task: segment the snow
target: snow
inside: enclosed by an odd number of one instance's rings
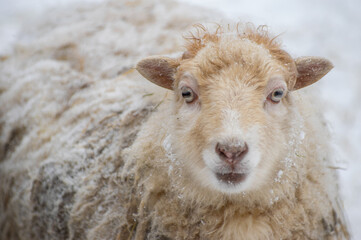
[[[257,25],[267,24],[273,33],[280,33],[285,49],[295,57],[311,55],[324,57],[332,61],[335,67],[322,81],[316,83],[313,91],[320,96],[323,101],[325,115],[334,137],[333,141],[338,155],[340,166],[347,169],[339,171],[341,183],[340,187],[348,217],[350,222],[353,239],[361,239],[361,228],[357,227],[361,224],[361,183],[359,176],[361,169],[361,149],[359,145],[361,141],[361,47],[361,15],[359,11],[361,7],[361,1],[355,0],[311,0],[295,1],[277,0],[273,1],[261,0],[245,0],[241,1],[233,0],[179,0],[221,12],[228,18],[236,22],[251,22]],[[102,1],[100,0],[63,0],[59,1],[43,0],[30,1],[26,0],[0,0],[0,58],[11,53],[13,44],[16,40],[21,28],[21,23],[35,21],[49,8],[62,7],[71,4],[90,4]],[[173,159],[168,139],[163,143],[168,146],[170,160]],[[223,19],[214,18],[214,22],[222,22]],[[281,178],[283,172],[279,172],[278,177]]]
[[[276,182],[281,182],[281,179],[283,174],[283,170],[279,170],[277,174],[277,177],[273,180]]]

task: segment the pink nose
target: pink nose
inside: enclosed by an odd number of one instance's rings
[[[248,147],[246,143],[242,146],[227,145],[225,144],[218,143],[216,146],[216,151],[220,158],[228,164],[232,165],[236,165],[237,163],[241,162],[243,158],[244,158],[248,151]]]

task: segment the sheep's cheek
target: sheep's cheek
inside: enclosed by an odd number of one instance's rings
[[[276,104],[274,103],[272,103],[267,100],[266,100],[264,104],[264,108],[268,115],[275,117],[282,117],[286,115],[287,113],[287,109],[283,103],[281,100],[281,102]]]
[[[188,156],[183,156],[184,161],[190,162],[190,164],[194,164],[198,162],[201,156],[195,156],[197,151],[189,151],[192,149],[197,150],[200,146],[203,141],[201,140],[204,138],[200,129],[203,129],[199,125],[199,121],[198,121],[200,114],[199,107],[195,105],[183,104],[179,109],[175,121],[175,132],[176,138],[181,141],[177,141],[179,145],[177,148],[179,149],[179,155],[184,153]]]

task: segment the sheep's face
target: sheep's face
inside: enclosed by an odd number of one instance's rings
[[[175,87],[175,124],[176,154],[184,161],[187,169],[196,180],[204,186],[228,193],[234,193],[259,188],[271,177],[275,163],[284,152],[284,144],[287,133],[288,100],[287,93],[287,82],[291,76],[285,67],[273,59],[267,50],[249,41],[237,41],[233,42],[228,39],[223,42],[205,47],[196,57],[182,64],[178,69]]]
[[[193,182],[210,189],[214,189],[226,193],[239,193],[243,191],[250,191],[264,187],[274,175],[276,171],[275,166],[285,155],[289,124],[292,117],[292,103],[290,99],[289,91],[298,89],[313,83],[319,79],[333,67],[327,60],[318,58],[304,58],[294,61],[290,58],[288,54],[280,50],[278,55],[266,48],[246,38],[242,39],[226,36],[215,42],[210,42],[192,57],[176,61],[168,58],[149,58],[142,61],[138,64],[137,68],[140,73],[151,81],[161,86],[174,90],[174,122],[172,132],[174,141],[173,148],[178,159],[184,162],[185,172],[192,178]]]

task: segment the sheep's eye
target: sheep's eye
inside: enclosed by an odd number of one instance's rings
[[[283,97],[284,95],[284,90],[281,88],[277,89],[275,89],[267,98],[274,103],[279,103]]]
[[[182,97],[185,99],[186,103],[191,103],[195,100],[196,96],[192,89],[188,87],[182,87],[181,90]]]

